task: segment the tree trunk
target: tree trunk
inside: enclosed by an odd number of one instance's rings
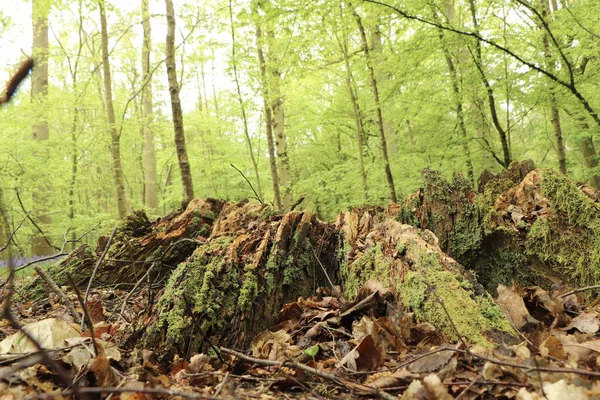
[[[143,131],[143,155],[144,177],[144,203],[147,208],[156,214],[158,203],[157,176],[153,123],[152,75],[150,69],[151,37],[151,29],[150,16],[148,6],[148,0],[142,0],[142,8],[141,12],[142,16],[143,34],[142,59],[143,81],[144,86],[142,95],[143,99],[142,127]]]
[[[549,93],[549,104],[551,112],[551,119],[554,133],[559,169],[563,174],[567,175],[566,158],[566,154],[561,125],[557,98],[556,93],[556,89],[552,81],[550,82],[548,87]],[[543,31],[542,41],[544,52],[544,57],[547,70],[554,74],[556,71],[556,66],[550,48],[548,33],[540,22],[539,28]],[[550,12],[547,0],[540,0],[541,12],[542,18],[549,16]]]
[[[283,99],[281,94],[279,82],[281,78],[277,70],[272,71],[273,82],[271,103],[272,113],[272,122],[278,161],[280,185],[283,189],[282,205],[287,211],[291,206],[291,178],[287,145],[287,139],[284,127],[284,114]]]
[[[183,197],[181,206],[186,207],[194,197],[193,183],[191,169],[187,153],[183,122],[183,116],[179,92],[180,89],[177,77],[175,58],[175,48],[174,44],[175,38],[175,21],[173,4],[173,0],[165,0],[166,6],[167,32],[165,49],[166,53],[166,65],[171,103],[176,150],[178,159],[179,168],[182,180]]]
[[[42,142],[49,140],[49,131],[47,119],[47,109],[46,104],[48,93],[48,60],[49,56],[48,37],[48,22],[49,6],[46,0],[32,0],[32,9],[33,48],[32,53],[35,64],[32,73],[31,99],[36,105],[37,112],[32,129],[33,139]],[[52,222],[52,218],[49,214],[49,207],[47,203],[48,193],[51,189],[50,181],[44,179],[40,186],[34,190],[33,196],[35,204],[39,207],[36,211],[40,214],[36,216],[37,224],[43,228],[49,228]],[[37,230],[32,239],[32,254],[39,256],[50,255],[54,252],[47,237]]]
[[[282,211],[282,203],[279,184],[279,178],[277,170],[277,162],[275,154],[275,148],[273,134],[273,129],[272,112],[270,104],[270,99],[265,59],[263,50],[262,37],[262,31],[259,24],[257,24],[256,31],[256,39],[261,77],[263,104],[265,116],[265,124],[268,150],[269,154],[269,162],[273,186],[275,203],[277,210]]]
[[[365,136],[364,127],[362,121],[362,115],[358,101],[353,77],[349,60],[347,37],[346,33],[344,30],[342,40],[338,40],[342,51],[345,64],[346,74],[346,83],[353,109],[353,113],[355,124],[356,139],[361,177],[363,189],[363,197],[366,203],[368,200],[368,191],[367,176],[364,164],[364,159],[363,150],[364,152],[363,139]]]
[[[235,30],[233,18],[233,13],[232,0],[229,0],[229,13],[231,30],[232,46],[232,62],[234,74],[234,79],[237,91],[237,97],[241,110],[245,137],[254,171],[257,184],[258,200],[262,202],[262,191],[259,172],[258,165],[253,149],[251,138],[249,132],[247,116],[240,85],[237,67],[236,48]]]
[[[508,168],[512,160],[510,152],[509,141],[506,132],[500,123],[495,102],[495,97],[494,90],[489,81],[484,70],[482,55],[481,45],[480,41],[476,41],[476,49],[474,57],[475,64],[480,74],[481,80],[487,94],[489,108],[493,124],[498,133],[501,142],[503,157],[501,160],[496,157],[494,157],[504,168]],[[470,9],[475,32],[479,35],[479,24],[477,20],[474,0],[469,0]]]
[[[354,16],[356,20],[360,34],[363,52],[364,52],[368,69],[371,86],[376,109],[376,117],[380,140],[380,146],[384,163],[384,167],[390,194],[390,199],[393,204],[397,202],[395,187],[389,161],[387,147],[384,125],[381,106],[379,96],[377,81],[371,59],[366,34],[360,17],[357,12],[353,9]]]
[[[382,53],[383,49],[382,44],[381,26],[377,20],[371,35],[371,44],[373,51],[374,59],[377,64],[379,64],[385,61],[384,56]],[[393,120],[384,117],[383,124],[386,137],[386,142],[389,153],[393,156],[398,152],[397,138]],[[389,79],[388,73],[381,68],[376,73],[377,82],[379,87],[385,87]]]
[[[454,61],[445,41],[444,34],[442,29],[438,29],[438,33],[441,45],[445,58],[446,63],[451,77],[451,84],[454,96],[457,122],[462,139],[461,143],[465,159],[465,164],[467,171],[467,175],[470,182],[474,183],[474,174],[469,145],[469,140],[465,122],[462,97],[460,86],[460,81],[458,77]]]
[[[121,219],[125,218],[127,214],[127,208],[120,151],[120,134],[117,129],[116,125],[112,93],[112,86],[108,47],[108,36],[106,16],[104,5],[104,0],[98,1],[100,13],[101,23],[101,34],[102,60],[104,76],[104,90],[107,114],[111,138],[111,154],[113,175],[117,196],[117,201],[119,217]]]
[[[596,189],[600,189],[600,175],[593,170],[598,166],[598,160],[593,141],[593,137],[587,134],[581,138],[579,142],[580,150],[582,153],[584,159],[584,163],[586,167],[590,172],[589,181],[590,185]],[[588,123],[585,122],[581,124],[584,132],[589,132],[590,128]]]

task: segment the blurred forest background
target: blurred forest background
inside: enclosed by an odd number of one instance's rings
[[[17,256],[33,257],[60,252],[65,239],[76,239],[93,229],[82,241],[92,243],[132,210],[145,209],[151,218],[167,214],[195,197],[214,197],[237,201],[250,197],[288,212],[297,201],[323,219],[330,219],[347,206],[397,203],[420,186],[423,167],[441,170],[447,177],[460,172],[476,185],[477,177],[486,169],[497,173],[516,160],[532,158],[538,166],[555,168],[572,178],[600,189],[600,169],[594,143],[600,132],[600,2],[593,0],[387,0],[378,1],[296,0],[132,0],[16,0],[0,5],[0,45],[2,82],[6,82],[25,55],[32,55],[37,66],[10,104],[0,108],[0,187],[3,213],[0,248],[10,236]]]

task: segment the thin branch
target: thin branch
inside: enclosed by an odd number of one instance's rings
[[[260,196],[257,193],[253,186],[241,170],[240,170],[232,164],[230,164],[230,166],[240,173],[240,174],[248,184],[255,195],[255,197],[260,203],[264,205],[264,203]]]
[[[388,8],[396,12],[404,18],[420,22],[433,27],[439,28],[464,36],[470,37],[487,44],[507,54],[524,65],[537,72],[544,75],[556,83],[566,88],[580,101],[582,105],[598,126],[600,126],[600,117],[594,108],[593,109],[588,100],[580,93],[574,83],[568,82],[562,79],[556,75],[540,67],[531,61],[528,61],[508,48],[497,43],[492,40],[486,38],[475,32],[465,31],[449,26],[438,23],[409,13],[396,7],[377,0],[363,0],[364,2],[374,4]]]
[[[98,260],[95,265],[86,290],[84,298],[84,306],[87,305],[87,301],[91,286],[99,266],[102,262],[107,253],[114,236],[117,229],[117,227],[115,227],[112,232],[108,240],[104,250],[101,256]]]

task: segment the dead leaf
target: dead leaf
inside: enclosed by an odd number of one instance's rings
[[[596,333],[600,328],[600,323],[598,319],[597,314],[592,312],[584,312],[579,315],[571,320],[568,324],[560,329],[566,331],[572,329],[576,329],[583,333],[587,333],[592,334]]]
[[[67,339],[81,336],[80,331],[72,325],[62,320],[55,318],[50,318],[24,325],[23,329],[27,332],[45,349],[51,349],[64,347]],[[38,350],[34,343],[27,338],[23,332],[18,332],[11,335],[0,342],[0,354],[4,354],[13,352],[20,353],[30,353]]]
[[[415,380],[411,383],[401,398],[403,400],[422,400],[426,399],[437,400],[452,400],[453,398],[443,384],[438,376],[434,374],[430,374],[421,381]]]
[[[505,313],[518,330],[529,333],[534,331],[540,322],[531,316],[525,305],[522,296],[516,292],[515,288],[509,288],[501,284],[499,284],[497,288],[498,294],[497,303]]]

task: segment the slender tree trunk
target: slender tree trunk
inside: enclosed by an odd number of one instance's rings
[[[104,76],[104,90],[107,114],[111,137],[111,155],[112,161],[113,177],[117,194],[117,201],[119,218],[122,219],[126,217],[127,213],[127,208],[123,174],[120,150],[120,134],[117,129],[116,125],[112,93],[112,84],[109,60],[108,43],[108,35],[106,15],[104,5],[104,0],[98,0],[101,22],[101,34],[102,60]]]
[[[376,109],[376,117],[380,140],[380,144],[384,165],[387,180],[390,193],[390,200],[395,204],[397,201],[396,193],[388,155],[387,146],[381,107],[376,77],[370,55],[366,34],[359,14],[353,9],[354,16],[356,20],[360,34],[362,45],[362,49],[366,58],[372,91]]]
[[[249,153],[254,170],[257,183],[257,190],[260,202],[262,200],[262,191],[258,167],[258,163],[254,154],[252,143],[249,132],[248,126],[248,122],[238,75],[236,53],[236,48],[235,29],[233,19],[233,11],[232,0],[229,0],[229,13],[231,30],[232,46],[232,60],[234,75],[234,79],[236,86],[238,100],[242,114],[245,138],[249,151]]]
[[[397,138],[394,123],[391,119],[384,117],[383,123],[386,139],[387,149],[392,156],[398,152]],[[381,63],[385,60],[382,53],[383,49],[382,42],[381,25],[377,22],[371,35],[371,44],[373,51],[374,59],[377,64]],[[381,67],[376,73],[378,87],[385,87],[389,79],[388,75]]]
[[[451,79],[451,84],[454,96],[457,123],[462,139],[461,143],[465,159],[465,164],[470,182],[474,182],[474,174],[469,145],[468,146],[469,140],[465,122],[462,97],[460,85],[460,81],[458,77],[457,70],[453,59],[444,37],[444,33],[442,29],[438,27],[438,34],[445,59]]]
[[[277,163],[275,153],[275,148],[273,134],[273,125],[267,76],[266,67],[266,63],[263,50],[262,39],[262,32],[260,27],[257,23],[256,33],[257,50],[258,54],[261,77],[263,104],[265,116],[265,124],[267,141],[269,156],[269,162],[273,186],[275,204],[278,210],[282,211],[282,203],[279,184],[279,179],[277,171]]]
[[[349,60],[347,37],[346,32],[343,32],[343,38],[339,42],[342,51],[345,64],[346,74],[346,82],[353,109],[353,114],[355,123],[356,141],[358,153],[360,170],[363,189],[363,197],[366,203],[368,201],[368,191],[367,176],[364,164],[364,157],[363,153],[364,149],[363,140],[365,136],[362,121],[362,115],[355,90],[354,81]]]
[[[71,130],[71,140],[72,144],[71,155],[71,177],[69,187],[69,197],[68,204],[69,202],[68,214],[71,226],[73,227],[71,239],[76,239],[76,230],[77,228],[74,223],[75,215],[75,193],[79,159],[78,154],[78,144],[77,129],[79,125],[79,112],[78,107],[74,107],[73,113],[74,112]],[[74,250],[77,244],[74,240],[71,244],[71,249]],[[73,87],[76,87],[75,82]]]
[[[49,6],[46,0],[32,0],[32,9],[33,48],[32,52],[35,64],[32,74],[31,100],[39,111],[36,115],[36,119],[32,127],[32,133],[33,139],[42,142],[47,141],[49,137],[46,102],[48,93],[48,60],[49,56],[48,39],[48,22]],[[45,180],[39,188],[34,190],[33,197],[39,214],[36,219],[39,226],[44,229],[50,227],[53,221],[49,213],[49,205],[47,201],[48,194],[51,190],[50,181]],[[41,256],[52,254],[53,250],[46,235],[37,232],[32,239],[32,254]]]
[[[284,114],[283,100],[280,89],[279,82],[281,78],[278,71],[274,70],[272,71],[273,82],[271,102],[272,116],[272,122],[278,161],[277,165],[279,169],[279,179],[280,187],[283,187],[283,191],[282,204],[285,209],[291,208],[291,178],[287,145],[287,137],[285,133],[284,124],[285,119]]]
[[[566,153],[564,143],[557,98],[555,85],[551,81],[548,86],[549,98],[549,104],[551,112],[551,119],[554,132],[555,142],[558,161],[559,169],[563,174],[567,174],[566,161]],[[556,67],[550,47],[548,33],[545,28],[544,30],[543,21],[538,21],[538,26],[542,31],[542,40],[545,64],[546,69],[553,74],[556,72]],[[550,9],[547,0],[540,0],[538,4],[542,13],[540,13],[542,20],[550,16]]]
[[[153,212],[157,212],[158,202],[157,175],[153,120],[152,76],[150,69],[151,37],[151,27],[148,0],[142,0],[142,8],[141,12],[142,16],[143,34],[142,59],[143,81],[144,86],[142,94],[143,98],[142,128],[143,130],[143,156],[144,178],[144,205]]]
[[[175,143],[182,183],[183,194],[182,205],[185,208],[194,197],[193,183],[191,169],[187,153],[183,122],[183,116],[179,92],[179,85],[177,77],[175,58],[175,48],[174,44],[175,38],[175,22],[173,0],[165,0],[166,6],[167,32],[165,49],[166,53],[166,67],[167,71],[174,129]]]
[[[474,60],[482,81],[483,86],[485,87],[488,99],[488,104],[493,124],[497,131],[501,142],[503,154],[502,160],[499,160],[501,164],[504,168],[508,168],[512,160],[510,152],[509,141],[507,134],[503,127],[501,126],[496,107],[494,90],[486,76],[484,69],[482,56],[481,43],[477,39],[475,51]],[[476,14],[476,9],[474,0],[469,0],[469,4],[475,33],[479,36],[479,25]]]

